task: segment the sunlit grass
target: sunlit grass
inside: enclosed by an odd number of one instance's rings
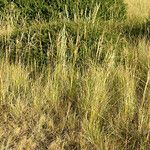
[[[127,5],[127,15],[130,19],[135,21],[136,20],[141,21],[145,21],[145,20],[150,18],[150,1],[148,0],[124,0],[124,1]]]
[[[150,69],[150,43],[147,31],[142,32],[138,32],[139,26],[134,25],[134,30],[131,21],[125,18],[119,22],[115,17],[111,19],[106,19],[113,17],[113,13],[110,14],[110,10],[114,11],[115,6],[119,5],[119,1],[112,7],[108,8],[109,12],[105,12],[104,18],[99,16],[102,4],[95,3],[88,14],[87,8],[83,9],[78,8],[75,16],[70,16],[70,11],[67,6],[65,12],[60,12],[59,17],[50,18],[48,21],[38,13],[31,19],[23,10],[13,3],[4,7],[6,7],[2,12],[0,20],[1,24],[0,29],[0,61],[0,149],[35,150],[113,150],[148,150],[149,146],[150,114],[149,107],[150,109]],[[129,1],[125,1],[128,5],[126,15],[138,15],[134,8],[131,9]],[[145,4],[149,5],[149,1],[144,1],[144,13],[140,17],[146,19],[148,16]],[[16,14],[10,13],[11,11],[16,12]],[[134,36],[135,33],[140,36]]]

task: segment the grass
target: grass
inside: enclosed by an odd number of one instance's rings
[[[139,5],[138,1],[106,0],[95,0],[91,1],[87,0],[70,2],[58,0],[49,2],[40,0],[32,1],[19,0],[12,2],[6,0],[0,2],[0,86],[0,149],[5,150],[57,150],[148,150],[150,142],[150,85],[150,61],[149,20],[147,7],[150,3],[145,0],[141,5],[143,13],[137,14],[135,7],[131,7],[130,2],[137,3],[133,6]],[[134,20],[130,20],[130,16],[134,17]]]
[[[131,0],[125,0],[125,3],[129,6],[127,7],[128,17],[131,19],[137,18],[135,19],[139,21],[145,21],[143,20],[149,19],[150,15],[150,1],[146,0],[135,0],[129,1]]]

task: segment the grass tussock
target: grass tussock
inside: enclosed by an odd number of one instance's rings
[[[0,98],[0,149],[17,150],[112,150],[148,150],[150,142],[150,108],[150,50],[148,12],[149,1],[132,1],[135,5],[131,6],[131,1],[109,0],[105,1],[101,0],[89,1],[83,0],[82,2],[76,1],[69,2],[60,0],[51,2],[39,0],[30,2],[24,0],[12,2],[5,0],[0,3]],[[129,16],[131,15],[148,20],[138,23],[136,21],[130,22]],[[143,13],[138,14],[137,9],[141,9]]]

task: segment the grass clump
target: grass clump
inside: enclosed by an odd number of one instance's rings
[[[149,64],[150,50],[148,13],[144,8],[144,16],[147,20],[136,21],[131,22],[129,17],[134,10],[130,5],[129,1],[115,0],[104,0],[63,1],[59,0],[55,1],[37,0],[30,1],[18,0],[11,2],[6,0],[0,2],[0,69],[0,149],[39,150],[106,150],[146,150],[149,148],[150,112],[149,110],[150,104]],[[145,1],[144,6],[149,3]]]

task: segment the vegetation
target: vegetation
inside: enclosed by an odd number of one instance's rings
[[[125,0],[71,0],[34,0],[30,1],[24,0],[18,0],[14,1],[6,0],[1,0],[0,3],[0,149],[3,150],[148,150],[150,143],[150,56],[150,44],[149,37],[150,21],[148,17],[149,10],[147,9],[150,4],[148,0],[143,0],[144,3],[140,4],[138,0],[133,0],[134,6],[141,7],[145,15],[141,15],[135,11],[135,7],[131,7],[131,1]]]

